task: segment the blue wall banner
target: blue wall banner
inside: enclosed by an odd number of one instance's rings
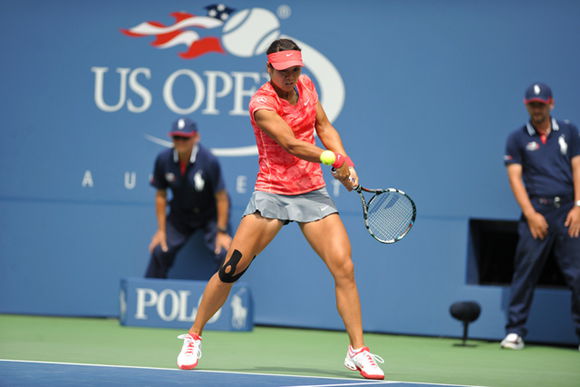
[[[580,60],[580,1],[574,0],[388,0],[291,0],[240,0],[225,2],[178,0],[75,1],[1,0],[0,5],[0,32],[3,37],[0,97],[3,112],[0,133],[0,313],[119,317],[119,284],[122,278],[142,278],[149,260],[148,244],[156,230],[155,190],[148,184],[156,155],[173,144],[168,134],[173,120],[184,115],[197,122],[202,144],[218,156],[232,203],[232,225],[236,227],[252,193],[258,168],[255,140],[247,110],[251,95],[268,79],[265,50],[273,39],[290,36],[302,49],[306,73],[316,85],[322,106],[336,127],[364,185],[373,188],[396,187],[408,193],[417,203],[417,220],[408,237],[392,246],[379,244],[365,232],[358,196],[345,190],[324,167],[326,184],[349,234],[366,331],[439,336],[460,335],[460,328],[447,311],[453,302],[467,299],[479,302],[483,313],[470,329],[471,337],[496,340],[504,337],[508,284],[482,285],[468,281],[469,219],[516,220],[521,213],[508,184],[503,158],[507,135],[529,119],[522,98],[527,85],[540,81],[551,85],[555,99],[554,117],[580,124],[580,78],[577,71]],[[257,258],[242,279],[252,288],[256,324],[343,330],[335,305],[334,280],[294,223],[286,226]],[[530,316],[528,341],[577,343],[570,313],[570,290],[538,288]],[[179,254],[169,278],[206,280],[215,269],[198,233]],[[166,303],[163,316],[173,316],[172,301],[188,303],[176,316],[190,318],[197,299],[157,289],[139,294],[150,304],[157,297]],[[146,306],[147,313],[156,313],[155,306]]]
[[[183,329],[189,329],[194,321],[198,306],[207,282],[201,281],[126,278],[121,281],[120,298],[120,325]],[[241,282],[234,285],[230,294],[224,305],[208,322],[205,328],[207,330],[238,331],[252,331],[254,311],[250,286]]]

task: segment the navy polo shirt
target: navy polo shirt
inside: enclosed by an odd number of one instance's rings
[[[150,182],[153,187],[162,190],[170,189],[172,194],[169,204],[171,215],[176,217],[181,221],[185,222],[193,227],[200,226],[217,217],[215,194],[225,189],[225,185],[222,174],[220,165],[216,157],[207,149],[198,143],[192,152],[191,158],[183,176],[181,172],[180,165],[177,153],[174,149],[168,149],[161,152],[156,158],[153,175]]]
[[[552,118],[552,129],[545,144],[541,141],[540,137],[530,122],[510,134],[507,141],[504,161],[506,166],[516,163],[522,165],[522,174],[524,183],[529,196],[534,197],[573,196],[574,192],[571,159],[580,155],[580,135],[576,126],[567,121],[560,121]]]

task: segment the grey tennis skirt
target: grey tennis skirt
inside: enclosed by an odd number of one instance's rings
[[[330,197],[325,187],[304,194],[294,195],[284,195],[258,191],[254,191],[243,215],[244,216],[258,212],[262,217],[282,220],[286,224],[292,221],[299,222],[312,222],[323,218],[338,211],[334,202]]]

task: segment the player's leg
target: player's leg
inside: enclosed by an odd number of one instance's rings
[[[284,224],[280,220],[263,218],[258,214],[252,214],[244,217],[241,222],[234,237],[226,258],[218,273],[214,274],[206,286],[194,323],[190,332],[200,335],[205,324],[224,303],[233,284],[248,267],[256,255],[260,253],[275,236]]]
[[[354,275],[354,266],[351,259],[351,246],[346,230],[339,216],[335,213],[317,221],[299,224],[308,242],[325,263],[333,276],[335,283],[336,302],[339,313],[342,318],[352,346],[357,348],[364,346],[360,302]]]
[[[347,232],[338,214],[335,213],[317,221],[300,224],[301,230],[312,247],[325,263],[329,269],[334,279],[335,285],[336,302],[339,313],[343,321],[350,340],[350,344],[344,365],[353,370],[358,370],[364,377],[374,379],[384,379],[384,374],[375,361],[384,362],[381,358],[371,353],[364,343],[362,324],[360,301],[354,274],[354,267],[351,257],[351,247]]]
[[[181,226],[168,218],[166,224],[166,233],[167,251],[162,250],[161,245],[157,245],[151,254],[150,261],[146,270],[145,277],[148,278],[166,278],[169,270],[173,264],[176,256],[191,235],[191,230]]]
[[[178,336],[184,340],[183,346],[177,360],[180,369],[191,369],[196,367],[201,354],[201,335],[207,322],[225,302],[233,284],[247,269],[254,258],[266,247],[284,225],[280,220],[264,218],[257,214],[251,214],[244,217],[239,225],[225,260],[220,270],[211,277],[206,286],[193,324],[187,335]]]

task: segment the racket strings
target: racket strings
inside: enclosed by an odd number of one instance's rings
[[[410,200],[406,196],[396,193],[384,193],[374,197],[368,204],[368,210],[367,223],[370,230],[377,238],[383,241],[394,241],[399,239],[404,236],[412,224],[415,212],[414,207]]]

